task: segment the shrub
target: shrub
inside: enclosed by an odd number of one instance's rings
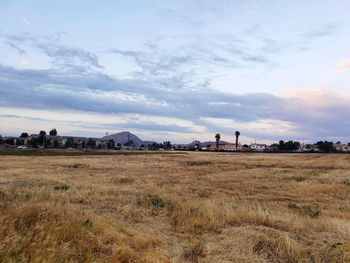
[[[127,178],[121,178],[119,181],[120,184],[127,184],[132,183],[135,181],[133,179]]]
[[[321,214],[321,209],[318,204],[308,205],[301,206],[301,207],[294,203],[289,203],[288,205],[288,209],[299,211],[299,213],[304,214],[310,217],[311,218],[318,218]]]
[[[66,191],[71,187],[65,184],[62,185],[58,185],[53,188],[57,191],[61,191],[59,190],[63,191]]]
[[[318,204],[316,204],[312,205],[302,206],[302,211],[306,214],[311,218],[318,218],[321,214],[321,209]]]
[[[136,199],[136,204],[139,206],[149,207],[158,208],[165,208],[168,204],[170,208],[170,202],[167,202],[162,199],[162,198],[157,195],[138,195]]]
[[[203,240],[200,240],[196,241],[192,241],[190,245],[190,246],[184,248],[183,255],[183,257],[191,262],[198,262],[198,260],[199,258],[204,256],[204,245]]]
[[[295,210],[299,209],[299,206],[297,204],[293,203],[290,202],[288,205],[288,209]]]
[[[165,203],[162,198],[161,198],[158,196],[152,196],[150,200],[153,206],[157,208],[163,208],[165,207]]]

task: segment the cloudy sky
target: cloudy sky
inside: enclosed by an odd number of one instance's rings
[[[45,0],[0,0],[0,135],[17,135],[24,130],[34,134],[43,129],[57,128],[60,134],[67,135],[103,136],[107,132],[112,133],[128,129],[144,139],[161,141],[167,139],[179,143],[188,142],[193,139],[212,140],[218,131],[226,141],[233,141],[234,130],[241,130],[242,142],[249,143],[254,140],[268,142],[284,139],[312,141],[323,139],[350,142],[350,1],[302,0],[289,1],[277,0],[124,0],[74,0],[49,1]]]

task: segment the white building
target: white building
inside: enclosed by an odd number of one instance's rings
[[[262,144],[254,143],[250,145],[250,150],[253,151],[263,151],[267,150],[267,146],[266,144]]]
[[[335,150],[341,152],[348,152],[350,151],[350,147],[348,145],[344,144],[335,144],[334,147]]]

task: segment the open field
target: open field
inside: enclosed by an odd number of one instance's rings
[[[0,262],[201,262],[350,262],[350,155],[302,154],[247,154],[193,153],[147,155],[61,156],[0,156]]]

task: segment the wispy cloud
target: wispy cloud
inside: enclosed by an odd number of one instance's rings
[[[12,48],[17,51],[20,55],[23,55],[25,53],[24,49],[21,48],[14,43],[10,41],[7,41],[7,44]]]
[[[309,41],[323,37],[325,37],[333,34],[339,29],[340,25],[339,23],[335,22],[331,22],[331,23],[319,25],[315,27],[305,30],[300,36],[304,38]]]
[[[15,50],[21,55],[23,55],[27,53],[26,49],[30,50],[35,49],[41,52],[47,56],[51,61],[53,67],[58,67],[62,69],[68,68],[70,70],[77,68],[88,70],[92,67],[95,68],[100,69],[104,68],[100,64],[97,56],[91,52],[81,49],[81,48],[64,45],[60,44],[60,40],[64,32],[61,32],[47,36],[41,37],[35,37],[30,34],[26,33],[19,35],[0,34],[0,38],[8,45]]]

